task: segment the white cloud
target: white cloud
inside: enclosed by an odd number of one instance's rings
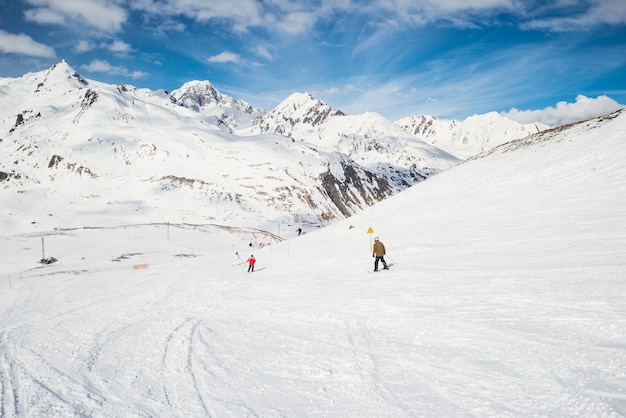
[[[332,97],[341,93],[341,89],[337,87],[331,87],[318,92],[314,91],[313,93],[315,97],[324,98],[328,98]]]
[[[234,8],[231,0],[214,0],[202,2],[189,0],[137,0],[128,4],[132,9],[154,16],[176,19],[180,15],[201,22],[213,22],[226,25],[231,31],[244,32],[256,27],[288,35],[295,35],[311,31],[317,23],[337,15],[345,15],[360,20],[366,18],[369,25],[401,31],[408,26],[422,26],[431,22],[447,22],[451,25],[465,27],[494,24],[499,20],[490,18],[504,12],[511,17],[516,15],[521,22],[529,22],[529,16],[535,15],[540,7],[548,11],[558,11],[559,16],[572,16],[557,20],[538,20],[522,24],[545,30],[555,30],[548,25],[564,25],[572,23],[567,19],[573,19],[580,26],[603,22],[622,23],[626,21],[626,10],[623,6],[624,0],[590,0],[581,6],[578,1],[560,0],[541,5],[513,0],[375,0],[364,2],[323,0],[313,3],[303,0],[275,0],[264,2],[252,0],[239,0]],[[62,2],[65,0],[28,0],[47,2]],[[88,0],[92,2],[105,0]]]
[[[255,53],[259,56],[271,61],[271,60],[275,59],[274,58],[267,48],[262,46],[257,46],[255,49]]]
[[[51,24],[64,25],[66,22],[64,15],[53,10],[41,8],[26,10],[24,14],[26,19],[26,20],[41,24]]]
[[[85,40],[81,40],[75,45],[74,50],[77,53],[82,53],[90,51],[94,49],[95,45],[89,41]]]
[[[91,64],[81,66],[81,68],[91,72],[97,72],[108,73],[113,67],[107,61],[103,60],[95,60],[90,63]]]
[[[75,45],[74,50],[75,52],[80,53],[88,52],[98,48],[104,49],[114,53],[115,55],[120,56],[125,56],[129,54],[133,50],[131,45],[123,41],[117,40],[110,42],[102,42],[97,45],[91,41],[85,40],[81,40]]]
[[[494,20],[485,18],[501,12],[519,16],[520,21],[526,21],[536,10],[538,5],[511,0],[377,0],[362,3],[345,0],[323,0],[314,4],[304,0],[275,0],[264,2],[253,0],[239,0],[234,7],[231,0],[213,0],[204,2],[188,0],[136,0],[128,3],[128,7],[136,11],[165,19],[156,30],[164,31],[182,31],[184,27],[177,17],[184,16],[199,22],[213,22],[226,25],[231,31],[244,32],[256,27],[291,35],[309,32],[319,22],[336,14],[365,17],[372,23],[386,27],[404,29],[406,25],[419,26],[435,21],[444,21],[457,26],[485,25]],[[84,0],[72,2],[65,0],[25,0],[34,7],[25,13],[29,20],[44,23],[66,24],[68,20],[79,21],[107,32],[118,32],[127,18],[127,10],[121,7],[122,2],[114,0]],[[524,26],[545,30],[556,30],[574,25],[578,27],[600,23],[623,24],[626,20],[626,10],[623,0],[589,0],[583,9],[578,3],[567,0],[552,2],[541,7],[559,11],[559,16],[567,16],[550,20],[533,20]]]
[[[313,13],[305,11],[294,12],[285,14],[275,22],[275,27],[286,34],[296,34],[308,31],[313,27],[318,19],[317,15]]]
[[[72,23],[82,25],[86,25],[107,32],[116,32],[120,30],[122,25],[127,20],[127,14],[125,10],[112,1],[106,0],[83,0],[70,2],[66,0],[26,0],[34,8],[26,10],[25,15],[26,19],[35,23],[66,25]]]
[[[95,73],[104,73],[110,75],[119,75],[127,77],[131,77],[133,79],[138,79],[146,77],[148,75],[144,72],[140,71],[130,71],[124,67],[115,66],[111,65],[108,61],[104,60],[93,60],[90,64],[81,66],[81,68],[87,71]]]
[[[444,1],[436,0],[430,0],[429,3],[443,10],[448,11],[468,10],[469,9],[474,10],[497,9],[495,8],[506,9],[512,9],[514,6],[512,0],[448,0]]]
[[[153,15],[170,16],[177,16],[181,15],[186,16],[197,21],[204,22],[211,20],[228,21],[232,29],[238,32],[242,32],[253,26],[263,26],[263,15],[262,4],[254,0],[240,0],[235,4],[230,0],[193,1],[185,0],[168,0],[158,3],[148,0],[133,2],[130,6],[136,9]]]
[[[48,46],[34,40],[29,36],[25,34],[12,34],[0,29],[0,52],[27,56],[49,58],[56,58],[56,53],[54,49]]]
[[[208,58],[208,61],[212,63],[227,63],[231,62],[234,63],[238,63],[241,61],[241,57],[237,54],[227,51],[225,51],[221,53],[212,57]]]
[[[394,13],[401,19],[419,20],[424,19],[437,19],[453,13],[468,11],[478,12],[479,11],[502,10],[510,10],[514,8],[514,2],[511,0],[447,0],[443,1],[439,0],[382,0],[373,3],[374,8],[385,9]],[[411,16],[416,15],[420,16],[419,19]]]
[[[153,0],[141,0],[131,4],[131,7],[149,14],[172,17],[182,15],[200,22],[212,21],[227,24],[231,30],[238,32],[244,32],[252,28],[261,28],[286,34],[299,34],[307,31],[321,19],[339,10],[345,10],[350,6],[350,1],[323,1],[321,5],[299,0],[293,1],[275,0],[267,2],[262,2],[254,0],[239,0],[234,7],[232,0],[213,0],[204,2],[185,0],[167,0],[157,5]],[[353,6],[356,13],[360,8]]]
[[[483,26],[487,21],[484,17],[501,11],[514,12],[517,4],[514,0],[381,0],[376,0],[363,5],[354,6],[353,13],[360,13],[372,16],[374,21],[387,28],[402,29],[408,26],[423,26],[431,22],[441,22],[445,21],[454,26],[467,27],[477,26],[477,22]]]
[[[558,102],[556,106],[535,110],[520,110],[513,108],[507,112],[503,112],[500,114],[520,123],[525,123],[540,122],[552,126],[558,126],[583,120],[603,115],[624,107],[626,106],[617,102],[606,95],[599,96],[596,98],[589,98],[583,95],[577,95],[575,103],[569,103],[564,101]]]
[[[553,31],[566,31],[579,29],[600,24],[620,25],[626,23],[626,8],[623,0],[555,0],[548,2],[526,2],[514,0],[375,0],[362,7],[367,13],[380,19],[385,16],[388,24],[397,25],[399,21],[404,24],[423,25],[429,22],[445,20],[454,25],[460,26],[487,25],[491,20],[484,18],[495,14],[504,12],[517,17],[525,28]],[[532,16],[541,16],[533,20]]]
[[[537,19],[529,22],[527,26],[532,29],[539,29],[560,32],[575,30],[591,26],[607,24],[610,25],[621,25],[626,23],[626,6],[623,0],[591,0],[585,4],[586,8],[569,13],[565,9],[572,6],[581,7],[577,3],[573,5],[569,2],[559,3],[555,6],[563,8],[562,12],[557,15],[557,17],[544,19]]]
[[[118,40],[111,42],[107,47],[110,51],[115,53],[124,55],[127,54],[132,51],[132,47],[128,43]]]

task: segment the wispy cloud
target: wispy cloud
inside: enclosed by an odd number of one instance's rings
[[[297,34],[307,32],[315,25],[318,20],[318,15],[309,11],[303,10],[301,11],[285,13],[276,20],[275,24],[275,28],[286,34]]]
[[[261,46],[255,46],[254,51],[257,55],[270,61],[274,59],[273,55],[270,52],[267,47]]]
[[[434,22],[456,26],[471,27],[498,24],[491,17],[503,12],[515,18],[518,24],[526,28],[554,31],[572,29],[600,23],[621,24],[626,23],[626,8],[623,0],[590,0],[584,3],[568,1],[552,0],[542,4],[542,9],[550,10],[571,11],[565,16],[561,15],[553,18],[532,18],[536,3],[510,0],[375,0],[364,4],[347,1],[324,1],[314,4],[304,0],[262,2],[253,0],[240,0],[234,8],[231,0],[215,0],[204,2],[173,0],[146,0],[131,2],[126,9],[122,3],[105,0],[82,0],[78,2],[68,2],[64,0],[25,0],[31,7],[24,12],[28,21],[44,24],[66,25],[77,22],[107,33],[119,32],[126,21],[131,10],[150,16],[158,16],[160,20],[153,23],[162,31],[182,31],[184,26],[177,18],[182,16],[201,23],[210,22],[239,33],[248,31],[252,28],[261,28],[265,31],[289,35],[303,34],[313,30],[316,25],[338,15],[357,17],[373,28],[388,30],[403,30],[410,26],[421,26]]]
[[[59,25],[78,24],[82,29],[85,25],[106,32],[118,32],[127,18],[127,14],[126,10],[115,3],[104,0],[84,0],[69,2],[65,0],[27,0],[27,3],[33,7],[25,11],[25,18],[29,21],[42,24],[55,24]]]
[[[35,57],[50,58],[56,58],[56,53],[54,49],[34,40],[28,35],[22,33],[20,34],[12,34],[0,29],[0,52],[10,54],[16,54]]]
[[[235,6],[231,0],[214,0],[202,2],[171,0],[166,0],[161,2],[157,2],[153,0],[146,0],[138,2],[133,2],[130,6],[135,10],[155,16],[167,16],[171,17],[184,16],[188,18],[199,22],[216,21],[224,25],[237,32],[244,32],[250,27],[260,26],[264,24],[264,13],[262,3],[252,0],[239,0]]]
[[[577,30],[596,25],[620,25],[626,23],[626,5],[623,0],[592,0],[581,4],[578,2],[558,2],[552,5],[552,11],[558,10],[560,13],[553,17],[534,19],[527,22],[524,26],[530,29],[535,29],[558,32]]]
[[[108,44],[104,45],[105,48],[114,53],[118,55],[124,56],[128,54],[132,51],[132,49],[131,45],[123,41],[117,40],[114,41]]]
[[[94,73],[102,73],[110,75],[120,75],[132,78],[133,79],[139,79],[144,78],[148,75],[144,72],[140,71],[129,71],[126,67],[115,66],[111,65],[108,61],[104,60],[94,60],[89,64],[81,66],[81,68],[87,71]]]
[[[432,22],[437,22],[462,27],[474,27],[480,24],[485,24],[484,16],[503,11],[510,12],[515,11],[515,2],[511,0],[448,0],[444,1],[436,0],[378,0],[367,3],[361,11],[373,17],[382,25],[401,29],[407,25],[416,26],[423,26]]]
[[[47,8],[34,8],[36,9],[25,10],[25,16],[26,20],[37,23],[42,24],[51,24],[62,25],[66,24],[66,20],[63,14],[51,9]]]
[[[87,40],[80,40],[74,47],[74,51],[77,53],[83,53],[88,52],[94,49],[95,45],[91,42]]]
[[[219,54],[208,58],[207,61],[211,63],[238,63],[241,61],[241,57],[237,54],[227,51],[225,51]]]
[[[102,49],[111,52],[115,55],[119,57],[125,57],[129,55],[133,50],[132,46],[126,42],[119,40],[100,42],[98,45],[90,40],[81,40],[76,43],[73,49],[77,53],[83,53],[95,50],[96,49]]]
[[[166,0],[156,6],[152,0],[146,0],[130,5],[135,9],[156,16],[166,16],[170,17],[183,16],[201,23],[209,22],[223,26],[234,32],[243,33],[255,28],[261,28],[269,33],[277,33],[289,35],[306,33],[312,29],[316,23],[338,10],[345,10],[349,7],[350,1],[323,1],[319,4],[301,0],[264,2],[252,0],[239,0],[234,8],[231,0],[215,0],[204,2],[199,2],[172,0]],[[358,11],[358,6],[350,6],[354,8]]]
[[[502,106],[515,103],[537,82],[549,78],[549,74],[542,74],[546,67],[538,68],[530,64],[544,61],[554,53],[552,48],[529,48],[523,45],[502,50],[494,50],[487,53],[483,52],[480,60],[467,60],[477,54],[473,51],[474,45],[464,47],[456,47],[422,62],[420,70],[388,75],[369,68],[360,76],[341,81],[342,86],[333,91],[333,99],[348,113],[360,113],[366,110],[376,109],[389,118],[396,119],[411,115],[427,114],[448,117],[503,109],[494,108],[494,103],[498,103]],[[386,60],[382,52],[377,55],[382,61]],[[345,85],[358,86],[351,89],[344,88]],[[526,71],[517,71],[523,67]]]

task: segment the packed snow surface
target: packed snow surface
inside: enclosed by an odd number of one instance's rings
[[[437,175],[347,220],[297,236],[296,225],[275,225],[271,232],[206,225],[149,223],[95,228],[85,227],[38,230],[13,207],[11,222],[24,225],[21,232],[0,237],[0,415],[33,417],[260,416],[432,417],[437,416],[498,417],[557,416],[580,417],[614,417],[626,415],[626,113],[604,121],[593,121],[503,146]],[[372,273],[371,243],[375,235],[385,244],[391,270]],[[258,260],[255,272],[248,274],[246,264],[233,264],[236,251],[243,263],[252,253]],[[26,193],[19,196],[24,204],[41,205]],[[63,203],[50,199],[50,211],[61,211]],[[37,260],[52,257],[59,261],[43,266]]]

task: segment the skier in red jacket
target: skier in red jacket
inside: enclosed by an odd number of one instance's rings
[[[252,254],[249,259],[247,261],[249,264],[248,272],[254,272],[254,265],[256,262],[256,260]]]

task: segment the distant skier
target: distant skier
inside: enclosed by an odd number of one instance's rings
[[[234,256],[233,265],[236,265],[241,263],[241,261],[240,256],[238,252],[235,252]]]
[[[256,260],[252,254],[249,259],[247,261],[249,265],[248,270],[248,272],[254,272],[254,266],[256,262]]]
[[[298,236],[300,236],[302,232],[302,229],[300,228],[298,228],[297,231]]]
[[[384,244],[380,240],[379,242],[379,237],[375,237],[375,242],[373,246],[373,257],[375,258],[374,271],[378,271],[378,267],[379,261],[382,261],[385,270],[389,269],[385,260],[384,261],[384,256],[386,253]]]

